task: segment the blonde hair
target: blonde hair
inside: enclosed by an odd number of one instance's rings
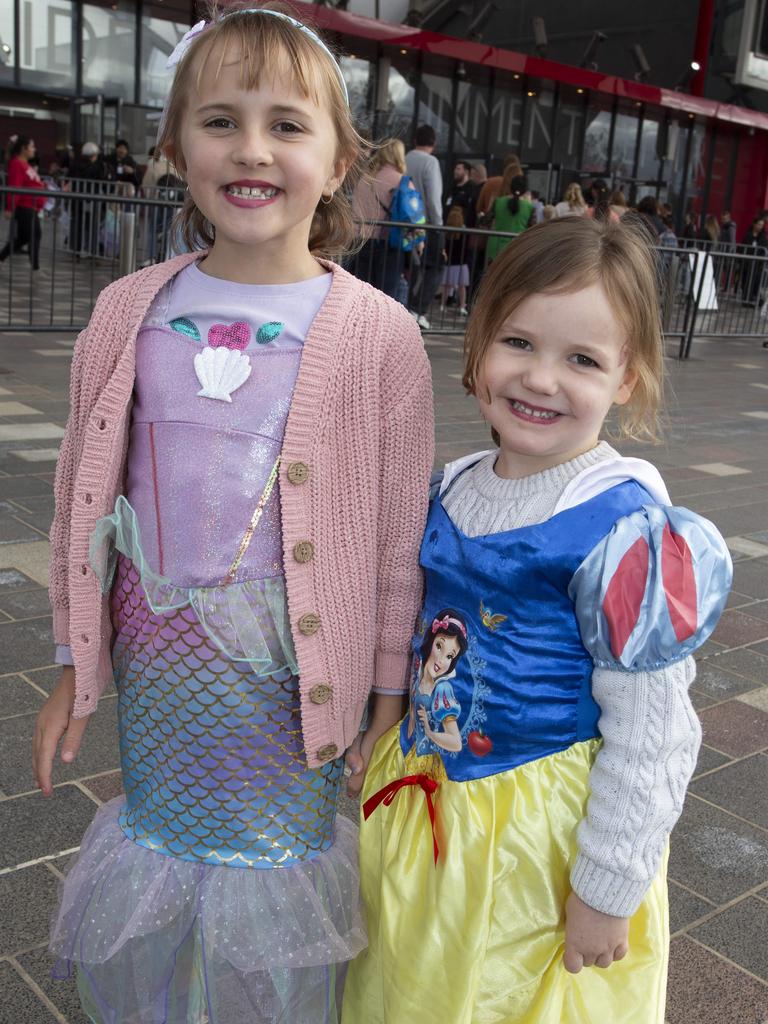
[[[244,90],[258,89],[263,74],[290,73],[302,95],[318,104],[325,99],[336,131],[337,146],[336,159],[347,166],[344,185],[335,192],[330,202],[318,202],[309,235],[309,250],[316,255],[333,257],[353,246],[356,232],[347,191],[359,177],[366,150],[365,142],[356,130],[333,58],[303,31],[282,18],[266,17],[252,7],[294,15],[286,5],[277,3],[238,3],[225,5],[218,0],[208,0],[210,25],[195,37],[178,65],[166,104],[164,121],[156,149],[172,160],[182,176],[187,172],[180,143],[182,125],[188,95],[199,88],[206,75],[219,76],[228,49],[239,52],[240,81]],[[186,245],[192,250],[212,246],[216,228],[205,217],[188,194],[176,221]]]
[[[597,283],[604,289],[612,309],[627,336],[628,369],[638,375],[630,400],[619,411],[620,437],[658,440],[658,423],[663,391],[663,343],[658,295],[658,278],[654,257],[643,235],[630,226],[581,218],[561,218],[534,226],[512,241],[492,263],[482,281],[466,331],[463,385],[474,396],[483,385],[483,365],[488,351],[506,319],[529,297],[538,293],[570,293]]]
[[[402,174],[406,174],[406,166],[405,147],[401,139],[395,138],[386,138],[378,144],[366,172],[373,176],[384,166],[394,166]]]
[[[563,200],[571,206],[582,208],[586,208],[586,203],[580,185],[576,182],[571,182],[568,186],[565,192]]]

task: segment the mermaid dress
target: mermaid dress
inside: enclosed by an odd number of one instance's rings
[[[655,669],[689,656],[712,633],[727,596],[731,572],[726,546],[712,524],[683,509],[660,505],[638,481],[629,478],[532,525],[476,537],[463,533],[450,518],[439,494],[433,496],[420,555],[425,577],[424,605],[414,640],[410,712],[376,744],[364,783],[360,876],[370,943],[350,967],[345,990],[343,1024],[398,1024],[415,1019],[449,1024],[664,1024],[668,929],[664,857],[630,925],[630,954],[607,970],[588,968],[573,976],[563,969],[564,909],[577,848],[577,827],[585,817],[591,770],[600,746],[600,709],[590,692],[594,666],[634,672]]]
[[[337,1024],[343,967],[365,944],[358,904],[357,829],[335,811],[344,761],[309,770],[303,755],[297,669],[286,604],[277,472],[281,443],[301,354],[300,330],[269,316],[298,289],[297,308],[316,310],[325,291],[315,280],[298,285],[249,290],[250,319],[201,327],[204,317],[150,315],[137,338],[136,379],[125,491],[92,538],[92,562],[110,596],[121,762],[125,793],[99,810],[65,882],[51,940],[62,973],[76,966],[79,994],[87,1017],[102,1024]],[[210,280],[195,267],[180,286],[210,287]]]

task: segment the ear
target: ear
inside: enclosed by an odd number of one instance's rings
[[[186,170],[181,149],[176,147],[171,143],[167,143],[162,149],[162,156],[172,164],[182,175],[186,176]]]
[[[631,397],[639,379],[639,375],[634,368],[629,367],[625,372],[623,379],[617,390],[613,403],[620,406],[626,404]]]
[[[332,174],[326,182],[324,190],[324,195],[326,190],[332,193],[339,189],[343,182],[349,169],[350,160],[340,158],[335,161]]]

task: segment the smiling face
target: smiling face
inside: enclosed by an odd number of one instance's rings
[[[301,272],[309,262],[308,240],[314,214],[320,198],[337,190],[345,171],[336,157],[336,133],[329,109],[298,91],[292,76],[278,68],[274,75],[263,74],[258,88],[249,90],[242,86],[239,53],[225,52],[219,74],[206,73],[188,100],[181,125],[179,153],[171,152],[167,155],[183,169],[194,203],[215,228],[215,241],[209,260],[217,265],[216,274],[222,276],[247,258],[289,266]],[[215,68],[217,56],[208,61]]]
[[[504,322],[486,353],[479,377],[477,393],[482,414],[500,437],[500,455],[495,468],[500,477],[517,478],[533,474],[563,463],[596,446],[602,425],[612,405],[628,402],[637,377],[627,364],[626,335],[614,314],[604,290],[596,284],[571,293],[537,293],[524,300]]]
[[[429,656],[424,667],[424,672],[433,682],[442,676],[449,672],[455,659],[460,652],[461,648],[457,638],[438,633],[433,641]]]

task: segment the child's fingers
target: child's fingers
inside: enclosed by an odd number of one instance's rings
[[[627,954],[629,950],[628,943],[624,942],[618,945],[615,950],[613,956],[614,961],[618,961],[624,958]]]
[[[351,797],[356,797],[359,793],[362,787],[365,765],[361,750],[361,737],[358,735],[346,752],[345,760],[346,768],[345,773],[348,777],[347,790],[347,795]]]
[[[75,760],[81,744],[88,722],[88,718],[82,718],[78,719],[70,718],[63,740],[61,750],[61,760],[66,763],[70,763]]]
[[[584,958],[574,947],[566,946],[563,959],[563,964],[566,970],[570,973],[575,974],[579,973],[584,965]]]
[[[613,952],[603,952],[594,961],[596,967],[607,968],[614,962],[614,956]]]
[[[33,766],[36,782],[45,797],[50,797],[54,793],[51,780],[53,762],[57,746],[63,730],[56,728],[49,728],[45,730],[38,727],[35,733],[35,741],[33,745]]]

